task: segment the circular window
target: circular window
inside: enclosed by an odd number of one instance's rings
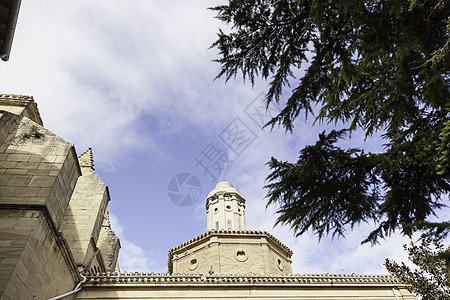
[[[241,262],[247,261],[248,257],[245,251],[243,250],[238,250],[235,254],[235,259]]]
[[[240,209],[238,209],[238,212],[240,212]]]
[[[229,205],[227,205],[226,208],[227,210],[231,210],[231,206]]]
[[[277,262],[278,267],[282,272],[283,270],[283,265],[281,259],[278,259]]]
[[[191,270],[195,270],[198,266],[198,260],[196,258],[192,258],[190,261],[189,268]]]
[[[215,212],[213,213],[217,213],[218,212],[218,208],[216,206],[213,211]]]

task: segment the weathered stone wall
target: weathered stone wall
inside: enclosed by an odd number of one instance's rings
[[[116,271],[116,267],[118,266],[118,258],[120,247],[120,243],[118,238],[111,228],[108,210],[106,210],[98,242],[98,247],[101,251],[103,258],[105,264],[106,272],[112,272]]]
[[[1,255],[0,268],[0,299],[45,299],[72,290],[78,281],[74,268],[61,239],[52,228],[43,211],[34,210],[0,209],[0,251]]]
[[[269,240],[264,240],[266,241],[262,241],[262,246],[268,248],[267,252],[268,256],[265,260],[267,261],[266,267],[268,271],[267,274],[284,274],[282,275],[292,274],[292,266],[290,258],[286,256],[285,251],[278,245]]]
[[[0,94],[0,110],[7,111],[19,116],[21,118],[26,117],[32,120],[42,126],[44,126],[38,110],[37,105],[34,101],[33,97],[25,95],[20,95]]]
[[[7,137],[11,134],[19,120],[19,116],[15,114],[11,113],[7,111],[1,110],[1,106],[0,108],[0,145],[4,143]]]
[[[0,201],[1,205],[29,205],[46,206],[56,226],[60,226],[78,177],[81,173],[73,146],[67,142],[31,120],[24,117],[13,131],[7,138],[5,143],[0,146]],[[32,136],[33,129],[40,134],[39,138]]]
[[[106,271],[106,270],[101,251],[99,251],[93,238],[91,238],[89,245],[87,249],[86,260],[83,265],[83,266],[88,268],[83,271],[85,272],[90,273],[101,273]]]
[[[14,106],[9,112],[3,112],[0,122],[5,124],[0,135],[3,141],[0,147],[0,260],[1,267],[0,290],[1,299],[44,299],[71,290],[77,280],[75,266],[71,264],[70,256],[57,232],[65,213],[77,179],[81,172],[73,146],[35,122],[23,116],[27,110]],[[21,115],[10,115],[15,112]]]
[[[220,273],[228,273],[233,270],[235,274],[266,274],[264,257],[263,256],[263,250],[261,245],[252,243],[244,244],[239,244],[239,240],[234,243],[220,244]]]
[[[88,253],[88,248],[93,237],[95,244],[97,244],[99,235],[105,212],[109,199],[109,195],[106,184],[95,174],[93,170],[87,167],[82,167],[83,175],[78,180],[63,222],[61,229],[67,239],[77,264],[83,265],[93,256]]]
[[[182,251],[178,252],[175,256],[173,273],[196,274],[204,274],[208,273],[211,264],[216,271],[219,266],[218,253],[217,244],[208,242],[187,247]],[[218,255],[214,255],[215,252]]]
[[[67,241],[59,231],[83,245],[74,249],[79,255],[80,266],[85,264],[92,256],[91,269],[101,272],[106,270],[102,256],[96,245],[99,237],[109,196],[106,184],[89,167],[83,168],[83,176],[73,145],[43,127],[36,105],[29,96],[0,95],[0,299],[46,299],[71,291],[80,280],[77,265]],[[69,211],[69,200],[75,198]],[[62,226],[64,220],[68,219],[67,226]],[[73,299],[73,295],[64,299]]]
[[[196,242],[190,243],[177,249],[170,254],[169,259],[172,259],[172,272],[184,274],[207,274],[211,265],[215,273],[226,274],[276,274],[283,275],[292,274],[290,258],[290,253],[269,238],[266,234],[260,233],[256,233],[250,234],[234,232],[211,234],[204,239]]]

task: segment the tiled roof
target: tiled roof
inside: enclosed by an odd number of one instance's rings
[[[147,284],[152,285],[175,285],[179,286],[190,285],[222,285],[245,286],[265,285],[270,286],[312,286],[331,285],[335,286],[376,285],[389,285],[396,286],[403,285],[396,277],[389,275],[367,275],[345,274],[305,274],[283,275],[265,275],[243,274],[180,274],[158,273],[135,273],[113,273],[91,274],[87,274],[87,284],[91,283],[95,285],[100,284],[130,284],[143,285]]]
[[[212,230],[208,231],[197,236],[181,244],[170,249],[169,253],[176,251],[189,245],[210,237],[214,235],[225,236],[240,236],[242,237],[256,235],[265,235],[276,243],[285,250],[292,256],[293,251],[275,237],[266,231],[256,230],[245,230],[241,231],[229,230]]]

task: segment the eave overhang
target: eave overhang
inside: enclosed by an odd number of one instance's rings
[[[19,12],[21,0],[0,0],[0,58],[4,61],[8,61],[10,56],[11,49]]]

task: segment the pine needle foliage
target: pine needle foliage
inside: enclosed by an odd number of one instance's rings
[[[385,266],[391,274],[397,277],[403,282],[408,285],[408,290],[415,293],[421,300],[432,300],[439,299],[441,300],[450,299],[450,247],[445,247],[439,240],[428,238],[422,240],[420,246],[412,242],[409,246],[404,245],[405,250],[408,251],[409,259],[417,267],[412,269],[403,263],[397,263],[392,260],[386,259]]]
[[[442,200],[450,191],[450,58],[448,47],[450,32],[450,1],[438,0],[423,1],[413,0],[229,0],[227,4],[211,8],[221,21],[231,26],[229,34],[219,30],[217,39],[211,47],[217,48],[220,56],[215,60],[221,65],[217,77],[234,78],[239,74],[254,84],[256,77],[271,81],[266,96],[267,105],[275,101],[284,108],[266,126],[280,126],[293,133],[295,120],[302,114],[307,118],[313,116],[316,121],[347,124],[347,130],[321,134],[316,144],[303,148],[296,163],[283,162],[273,158],[268,164],[272,172],[268,177],[268,204],[279,204],[279,223],[289,224],[298,235],[312,229],[320,238],[325,234],[343,235],[346,227],[373,220],[377,226],[364,241],[373,243],[397,230],[407,235],[419,230],[431,233],[447,234],[449,229],[448,222],[429,222],[429,217],[445,204]],[[383,132],[386,143],[384,152],[375,154],[365,152],[359,149],[342,149],[336,146],[337,140],[346,138],[356,129],[363,130],[368,138],[376,132]]]

